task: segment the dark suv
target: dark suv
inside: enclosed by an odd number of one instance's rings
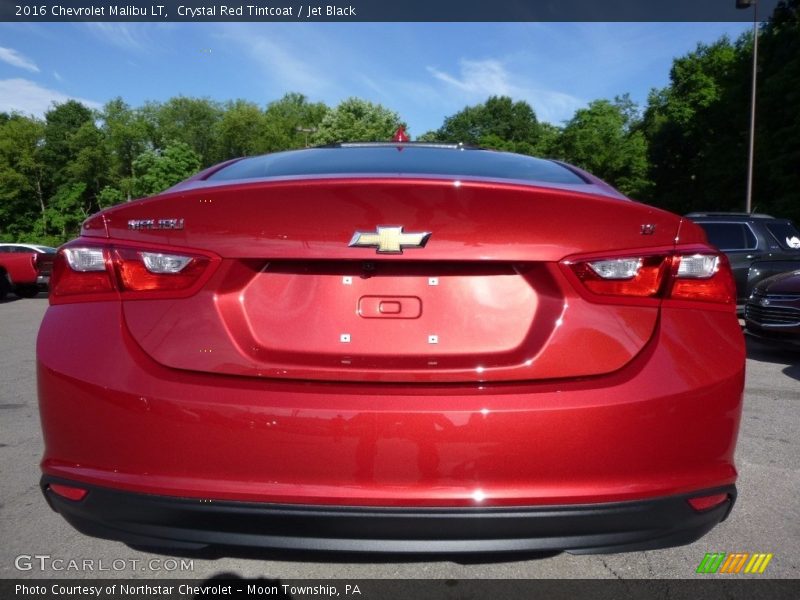
[[[715,212],[696,212],[685,215],[704,229],[711,244],[717,247],[727,255],[733,271],[737,289],[737,309],[743,313],[745,302],[758,282],[775,274],[800,269],[800,232],[792,221],[761,214]]]

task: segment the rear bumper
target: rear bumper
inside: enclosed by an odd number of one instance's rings
[[[787,349],[800,349],[800,331],[790,333],[788,332],[777,332],[773,330],[753,327],[748,325],[745,330],[745,334],[760,341]]]
[[[42,468],[47,481],[58,479],[94,488],[81,505],[50,497],[55,507],[81,531],[140,544],[222,544],[378,550],[394,539],[394,550],[629,549],[692,542],[724,517],[724,510],[696,515],[685,504],[685,497],[716,489],[731,490],[737,478],[733,460],[739,424],[744,380],[744,343],[734,314],[684,310],[663,310],[655,337],[627,367],[603,377],[490,385],[337,384],[220,376],[165,368],[148,357],[127,333],[118,303],[100,302],[51,307],[43,320],[37,347],[39,398],[45,446]],[[293,533],[283,529],[282,520],[297,527]]]
[[[784,326],[764,325],[745,318],[745,334],[763,341],[780,346],[792,349],[796,349],[800,348],[800,325],[794,326]]]
[[[216,501],[135,494],[79,484],[90,491],[82,501],[67,500],[49,489],[49,483],[75,484],[73,482],[43,476],[41,486],[49,505],[81,532],[93,536],[173,550],[197,550],[209,545],[319,551],[417,553],[504,552],[565,550],[576,553],[595,553],[648,550],[693,542],[727,517],[737,497],[734,485],[693,494],[631,502],[590,505],[535,507],[438,509],[413,508],[325,507]],[[729,499],[713,508],[699,513],[688,505],[688,497],[725,492]]]

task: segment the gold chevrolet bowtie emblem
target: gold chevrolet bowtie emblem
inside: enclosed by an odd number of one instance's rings
[[[375,247],[377,253],[398,254],[403,252],[403,248],[420,248],[425,246],[432,233],[428,232],[403,233],[403,226],[378,226],[376,232],[366,232],[356,231],[349,244],[350,247]]]

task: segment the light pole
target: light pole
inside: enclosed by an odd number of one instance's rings
[[[736,9],[745,9],[753,6],[753,56],[750,113],[749,147],[748,154],[748,170],[746,200],[746,212],[750,213],[752,208],[753,169],[754,163],[754,145],[756,102],[757,76],[758,31],[757,10],[758,0],[736,0]]]
[[[308,128],[301,127],[297,126],[295,131],[305,133],[305,147],[307,148],[309,147],[308,142],[308,135],[309,133],[313,133],[317,131],[317,128],[312,127]]]

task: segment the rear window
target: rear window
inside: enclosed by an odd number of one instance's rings
[[[755,236],[749,226],[743,223],[698,223],[705,231],[707,235],[709,243],[717,247],[721,250],[745,250],[757,248],[757,241]]]
[[[800,233],[792,222],[776,222],[765,225],[768,231],[775,239],[782,248],[787,249],[796,249],[800,250]]]
[[[477,177],[522,180],[560,184],[586,184],[586,180],[571,170],[553,161],[509,153],[480,150],[417,146],[355,146],[351,147],[331,148],[316,148],[300,151],[275,153],[241,160],[210,175],[207,180],[232,180],[309,175],[366,174],[438,175],[460,177]]]

